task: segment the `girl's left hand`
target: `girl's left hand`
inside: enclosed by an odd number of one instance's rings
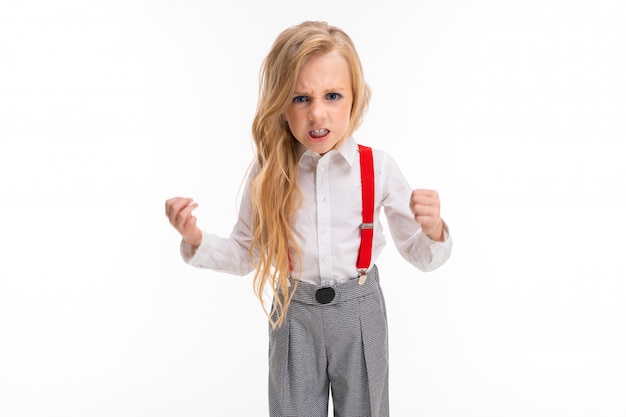
[[[433,190],[415,189],[412,193],[410,201],[410,208],[414,216],[415,221],[420,224],[424,233],[432,240],[440,242],[444,240],[443,225],[443,221],[440,215],[440,201],[437,191]]]

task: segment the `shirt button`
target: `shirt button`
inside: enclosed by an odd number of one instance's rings
[[[323,202],[327,199],[323,196],[320,196],[320,201]]]

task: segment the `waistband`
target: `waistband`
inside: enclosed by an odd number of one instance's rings
[[[379,280],[377,268],[375,264],[367,273],[367,279],[363,285],[358,284],[359,279],[355,278],[343,283],[332,286],[319,286],[303,282],[298,282],[296,290],[292,297],[292,301],[313,305],[332,305],[363,296],[379,290]],[[320,303],[316,297],[318,291],[331,287],[334,292],[334,296],[332,300],[326,303]]]

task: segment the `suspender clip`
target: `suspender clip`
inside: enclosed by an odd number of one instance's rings
[[[360,226],[360,228],[361,230],[366,229],[373,229],[374,227],[374,223],[362,223]]]
[[[358,283],[359,285],[363,285],[366,281],[367,277],[367,270],[365,269],[360,269],[359,271],[358,269],[359,276]]]

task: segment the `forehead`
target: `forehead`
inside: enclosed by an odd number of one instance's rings
[[[344,87],[351,85],[350,67],[346,58],[336,51],[334,51],[324,54],[316,54],[309,57],[302,65],[298,73],[296,81],[296,89],[305,88],[321,88]]]

